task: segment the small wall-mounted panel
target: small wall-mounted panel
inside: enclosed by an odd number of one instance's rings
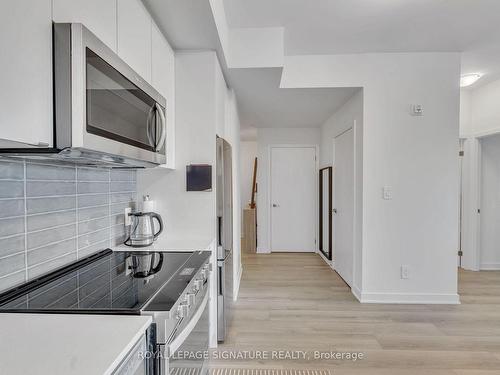
[[[212,192],[212,165],[187,165],[186,168],[186,191],[193,191]]]

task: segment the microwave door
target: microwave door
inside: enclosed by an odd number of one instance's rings
[[[114,157],[140,161],[145,163],[162,164],[166,162],[166,156],[164,142],[166,101],[153,87],[136,73],[113,51],[81,24],[56,24],[54,26],[54,39],[56,119],[56,143],[59,150],[71,149],[76,151],[102,153]]]

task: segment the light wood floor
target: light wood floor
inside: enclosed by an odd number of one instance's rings
[[[314,351],[362,352],[366,358],[355,362],[344,360],[237,360],[212,362],[216,366],[247,368],[305,369],[330,369],[333,375],[375,374],[401,375],[420,374],[453,375],[485,375],[500,374],[500,272],[460,272],[459,292],[461,296],[462,305],[383,305],[358,303],[340,277],[333,271],[315,254],[243,254],[244,271],[238,301],[235,306],[227,340],[218,350],[302,350],[313,356]]]

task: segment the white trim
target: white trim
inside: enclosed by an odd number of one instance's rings
[[[460,134],[460,138],[480,138],[498,134],[500,134],[500,128],[495,128],[491,129],[477,132],[466,133],[464,134]]]
[[[495,271],[500,270],[500,262],[494,262],[490,263],[481,263],[480,266],[480,270],[491,271]]]
[[[351,284],[354,285],[356,273],[356,245],[358,241],[356,240],[357,226],[357,195],[356,197],[357,187],[357,152],[356,142],[358,129],[357,126],[357,122],[354,118],[351,125],[336,133],[333,138],[333,145],[332,149],[333,153],[332,158],[333,161],[332,166],[332,192],[333,196],[330,198],[335,206],[334,194],[336,190],[335,187],[335,171],[336,167],[335,158],[335,146],[337,138],[352,130],[353,134],[352,152],[353,154],[353,200],[352,237],[352,277]],[[332,227],[331,229],[333,238],[332,243],[332,258],[335,253],[335,235]],[[333,216],[332,221],[332,226],[334,227],[335,220]]]
[[[268,165],[267,196],[266,205],[267,203],[268,233],[268,245],[266,250],[258,246],[256,251],[259,253],[269,253],[273,252],[272,247],[272,236],[271,197],[272,175],[271,171],[272,169],[272,148],[314,148],[315,152],[315,167],[317,172],[319,169],[319,145],[315,144],[268,144]],[[315,253],[318,249],[318,245],[319,229],[317,220],[315,220],[315,234],[316,242],[313,251]],[[316,193],[315,202],[315,217],[318,217],[319,198]],[[315,177],[315,190],[318,191],[318,179]],[[276,249],[275,252],[279,252]]]
[[[463,252],[462,261],[462,268],[469,270],[478,271],[480,267],[480,216],[477,210],[480,206],[481,174],[481,141],[477,138],[467,138],[464,143],[464,155],[462,161],[463,165],[462,184],[462,198],[463,202],[462,225],[462,248]]]
[[[240,264],[238,276],[236,280],[237,281],[234,287],[233,294],[233,301],[237,301],[239,293],[241,282],[241,280],[243,272],[243,268],[242,264]]]
[[[271,253],[270,249],[262,247],[263,246],[257,246],[257,248],[256,252],[260,254],[269,254]]]
[[[362,302],[361,299],[362,299],[361,295],[362,296],[361,290],[355,285],[353,285],[353,287],[351,289],[351,293],[355,296],[358,301],[358,302]]]
[[[335,270],[334,265],[334,260],[328,260],[321,251],[317,250],[316,252],[323,260],[332,270]]]
[[[383,293],[361,292],[359,297],[355,294],[360,292],[352,290],[354,295],[359,299],[361,303],[381,303],[404,304],[460,304],[459,294],[437,294],[429,293],[431,294],[419,293]]]

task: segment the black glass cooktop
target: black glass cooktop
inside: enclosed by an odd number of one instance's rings
[[[142,311],[169,311],[196,273],[209,260],[210,252],[114,252],[107,250],[69,265],[4,293],[0,295],[0,312],[29,312],[138,314]]]

